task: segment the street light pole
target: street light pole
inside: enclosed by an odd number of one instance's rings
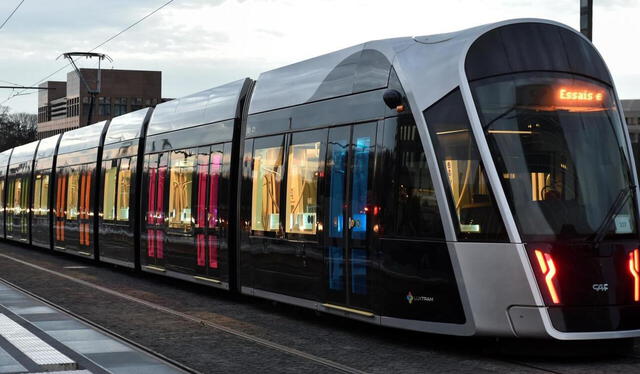
[[[584,35],[592,42],[593,18],[593,0],[580,0],[580,32]]]

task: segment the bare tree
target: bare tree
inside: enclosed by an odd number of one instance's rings
[[[8,107],[0,107],[0,151],[1,151],[34,141],[36,140],[37,130],[37,115],[26,113],[9,113]]]

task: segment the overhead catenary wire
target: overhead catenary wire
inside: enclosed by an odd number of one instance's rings
[[[89,51],[90,52],[92,52],[114,39],[135,26],[148,18],[157,12],[170,4],[176,0],[170,0],[165,3],[156,9],[146,15],[140,19],[124,29],[118,33],[112,36]]]
[[[5,25],[12,17],[17,11],[24,2],[26,0],[21,0],[20,2],[13,10],[3,22],[4,23],[0,24],[0,29],[2,29]]]
[[[108,43],[142,22],[170,4],[176,0],[169,0],[160,6],[117,33],[111,36],[90,50],[89,52],[92,52]],[[68,63],[63,66],[52,73],[32,84],[29,86],[36,86],[45,81],[56,74],[65,69],[71,65],[71,63]],[[33,94],[35,92],[31,92],[26,94],[22,93],[25,91],[19,91],[10,96],[1,103],[0,102],[0,107],[12,99],[17,96]]]

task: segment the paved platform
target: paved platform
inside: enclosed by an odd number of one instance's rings
[[[452,373],[485,374],[508,373],[543,374],[640,373],[640,339],[630,340],[619,345],[614,342],[572,342],[505,340],[442,336],[385,328],[256,298],[246,297],[198,284],[170,279],[153,274],[139,273],[70,256],[16,246],[0,241],[0,279],[66,310],[86,321],[100,326],[138,345],[148,348],[194,372],[231,374],[260,373],[310,374],[341,373],[361,374],[412,373]],[[25,313],[21,304],[5,305],[6,293],[0,290],[0,304],[49,335],[47,324],[38,328],[40,322],[54,324],[56,319],[49,309],[46,313]],[[98,354],[90,351],[96,344],[75,344],[69,348],[84,347],[90,352],[77,352],[112,372],[145,373],[153,364],[133,369],[114,364],[119,358],[111,357],[112,364],[100,363],[99,359],[112,353]],[[93,370],[80,364],[75,374]],[[65,344],[62,337],[51,332],[59,343]],[[15,358],[6,365],[24,364]],[[92,330],[91,326],[81,323],[81,329]],[[76,357],[59,350],[75,361]],[[14,369],[5,368],[4,373]]]
[[[125,373],[138,374],[151,373],[155,374],[184,373],[159,359],[124,342],[108,335],[5,284],[0,283],[0,373],[49,373],[82,374]]]

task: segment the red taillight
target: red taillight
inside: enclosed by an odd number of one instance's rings
[[[635,249],[629,253],[629,260],[628,264],[629,266],[629,270],[631,274],[634,279],[634,301],[640,301],[640,253],[639,249]]]
[[[550,254],[541,252],[540,250],[535,250],[535,254],[539,264],[542,273],[545,277],[545,282],[546,284],[553,303],[557,304],[560,302],[556,288],[554,282],[554,278],[556,274],[556,267],[552,258]]]

